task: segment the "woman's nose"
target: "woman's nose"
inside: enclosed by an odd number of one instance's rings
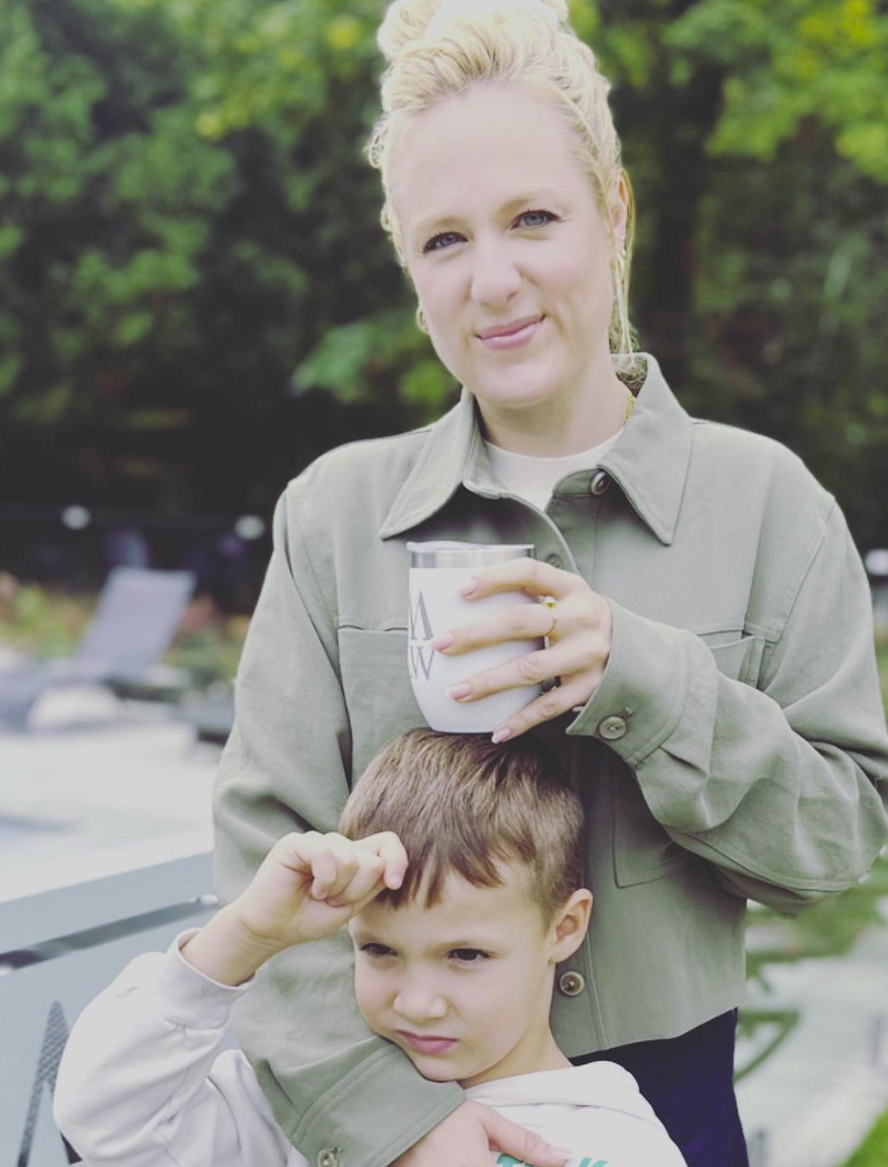
[[[504,307],[520,288],[522,276],[507,245],[498,244],[487,246],[477,245],[472,276],[471,295],[476,302],[495,307]]]

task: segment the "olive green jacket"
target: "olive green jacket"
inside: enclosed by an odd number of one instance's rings
[[[236,726],[222,759],[217,788],[217,867],[220,896],[226,901],[242,888],[274,839],[292,828],[334,829],[351,784],[383,742],[422,721],[406,674],[407,539],[533,542],[538,557],[583,575],[613,606],[613,646],[602,683],[582,711],[539,730],[570,773],[587,811],[588,879],[596,904],[587,942],[556,981],[553,1032],[567,1055],[678,1034],[738,1004],[744,993],[744,915],[747,896],[789,912],[849,887],[867,871],[885,841],[888,745],[874,659],[870,595],[865,575],[836,502],[785,448],[758,435],[691,419],[673,397],[655,361],[648,357],[648,374],[625,432],[597,467],[562,479],[545,513],[504,493],[492,476],[469,394],[437,424],[409,434],[347,446],[324,455],[288,487],[275,514],[275,548],[239,669]],[[383,1167],[461,1103],[459,1086],[426,1082],[397,1048],[370,1033],[353,1004],[349,939],[337,938],[289,950],[266,966],[238,1019],[236,1029],[288,1138],[320,1167]]]

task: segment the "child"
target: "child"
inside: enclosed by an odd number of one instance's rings
[[[593,896],[582,885],[582,809],[571,788],[551,776],[552,762],[524,740],[497,747],[481,736],[445,735],[419,729],[394,740],[374,760],[346,803],[340,834],[289,834],[274,846],[246,891],[199,931],[180,936],[168,952],[140,956],[83,1012],[72,1033],[58,1076],[54,1113],[61,1129],[89,1164],[186,1163],[193,1167],[307,1167],[275,1122],[250,1065],[240,1051],[219,1052],[232,1007],[267,960],[291,945],[320,939],[347,922],[355,952],[355,988],[358,1006],[371,1030],[398,1046],[427,1080],[461,1083],[473,1104],[482,1103],[561,1148],[577,1167],[683,1167],[684,1161],[628,1072],[606,1061],[574,1069],[552,1039],[549,1015],[556,965],[576,952],[586,931]],[[325,1167],[336,1167],[338,1150],[331,1147]]]

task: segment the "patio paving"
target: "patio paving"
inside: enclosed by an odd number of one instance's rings
[[[172,719],[167,708],[135,703],[122,704],[103,690],[84,687],[45,695],[35,711],[32,730],[26,733],[0,733],[0,900],[7,900],[212,849],[211,790],[219,749],[195,744],[191,728]]]

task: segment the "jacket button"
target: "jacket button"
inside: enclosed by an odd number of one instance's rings
[[[590,493],[595,496],[601,495],[609,488],[611,480],[609,475],[604,470],[599,470],[593,476],[590,482]]]
[[[557,554],[553,553],[546,557],[546,562],[554,567],[559,569],[563,568],[563,559]]]
[[[567,971],[562,973],[559,979],[558,986],[561,993],[569,997],[574,997],[579,995],[585,990],[585,980],[581,973],[573,971]]]
[[[339,1161],[337,1152],[339,1148],[329,1148],[320,1152],[316,1161],[318,1167],[338,1167]]]
[[[614,741],[623,737],[627,731],[627,723],[623,716],[616,715],[605,717],[599,724],[598,729],[598,733],[601,738],[607,741]]]

